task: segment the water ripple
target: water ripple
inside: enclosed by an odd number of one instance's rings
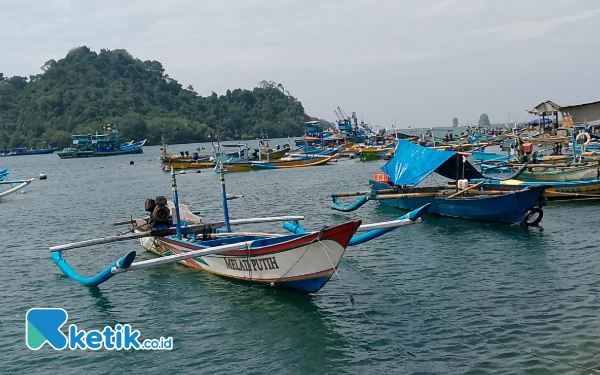
[[[132,374],[146,373],[217,374],[225,373],[344,374],[382,373],[421,374],[549,374],[584,373],[566,366],[526,355],[475,336],[436,318],[434,313],[497,342],[582,366],[598,366],[600,358],[600,324],[596,319],[600,307],[597,246],[593,236],[600,221],[593,204],[547,206],[542,231],[427,216],[421,225],[405,227],[369,243],[349,249],[336,277],[317,295],[312,296],[231,282],[171,264],[120,275],[100,288],[83,288],[64,277],[48,258],[48,245],[118,233],[112,222],[143,214],[143,199],[170,194],[170,176],[158,169],[158,147],[146,147],[144,155],[84,160],[60,160],[54,155],[26,158],[2,159],[12,170],[11,178],[29,178],[44,170],[50,179],[32,183],[23,194],[8,196],[0,205],[6,219],[0,229],[7,261],[3,262],[0,314],[2,326],[0,373],[14,373],[106,373],[109,368]],[[229,192],[246,196],[229,204],[232,217],[299,214],[307,215],[305,226],[310,230],[356,218],[368,222],[394,219],[402,212],[372,203],[353,213],[331,212],[329,193],[361,190],[381,164],[345,161],[321,168],[232,174],[227,176]],[[120,323],[130,323],[146,337],[173,336],[175,349],[167,352],[54,351],[47,348],[32,353],[24,344],[24,316],[30,307],[63,307],[69,311],[69,322],[90,330]],[[218,177],[213,171],[178,176],[182,201],[209,219],[221,219]],[[69,262],[83,274],[93,274],[140,245],[132,242],[74,250],[67,254]],[[254,224],[250,229],[284,231],[280,226]],[[417,356],[408,356],[393,343],[404,346]],[[378,327],[370,323],[360,311],[365,311]]]

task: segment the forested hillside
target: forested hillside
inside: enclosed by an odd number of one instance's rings
[[[304,123],[311,119],[305,112],[302,104],[279,84],[263,81],[253,90],[234,89],[220,96],[213,92],[211,96],[203,97],[197,94],[192,86],[185,88],[166,73],[159,61],[142,61],[133,57],[125,50],[102,50],[97,53],[84,46],[73,49],[63,59],[47,61],[42,67],[43,73],[26,77],[14,76],[9,78],[0,73],[0,148],[25,146],[34,147],[66,147],[70,142],[70,134],[77,133],[101,132],[103,125],[116,123],[123,138],[140,140],[147,138],[150,144],[169,143],[182,143],[260,137],[262,133],[272,137],[284,137],[304,134]]]

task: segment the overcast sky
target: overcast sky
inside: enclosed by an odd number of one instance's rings
[[[0,71],[9,76],[37,74],[46,60],[62,58],[73,47],[87,44],[92,50],[126,48],[134,57],[161,61],[168,74],[186,86],[191,84],[201,96],[241,87],[250,89],[263,79],[279,82],[303,103],[308,115],[335,120],[334,110],[338,105],[347,112],[355,111],[368,122],[385,126],[395,119],[401,128],[420,126],[449,126],[456,115],[461,124],[476,123],[481,113],[486,112],[494,124],[510,120],[528,120],[533,118],[525,111],[548,99],[564,105],[600,100],[600,0],[211,0],[0,0]]]

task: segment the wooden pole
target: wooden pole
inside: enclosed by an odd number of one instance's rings
[[[483,181],[481,182],[480,182],[467,188],[457,192],[447,197],[448,198],[453,198],[467,191],[478,187],[484,184],[484,181]]]

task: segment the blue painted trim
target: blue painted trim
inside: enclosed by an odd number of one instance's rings
[[[356,210],[365,204],[369,199],[369,194],[366,194],[360,198],[355,202],[351,204],[347,205],[343,205],[341,204],[337,201],[337,197],[332,197],[333,201],[331,208],[338,211],[348,212]]]
[[[319,278],[315,278],[303,280],[296,281],[282,282],[278,282],[274,284],[275,287],[309,293],[316,293],[329,281],[330,277],[323,277]]]
[[[176,235],[178,239],[182,239],[181,227],[181,223],[179,207],[178,193],[177,188],[176,179],[175,174],[173,169],[172,171],[172,185],[174,198],[174,202],[176,215]]]
[[[64,274],[72,280],[76,281],[86,286],[96,286],[106,281],[117,274],[112,272],[113,268],[123,269],[127,269],[135,259],[136,255],[135,251],[130,252],[108,267],[96,275],[92,277],[87,278],[80,275],[67,263],[62,254],[62,251],[59,251],[51,253],[51,258]]]
[[[388,228],[374,229],[362,234],[353,236],[348,245],[349,246],[355,246],[372,240],[392,231],[398,227]],[[408,220],[415,221],[428,211],[430,204],[425,204],[425,205],[395,219],[397,221]],[[283,225],[284,229],[296,234],[306,234],[307,232],[300,224],[297,220],[293,222],[284,222]]]

